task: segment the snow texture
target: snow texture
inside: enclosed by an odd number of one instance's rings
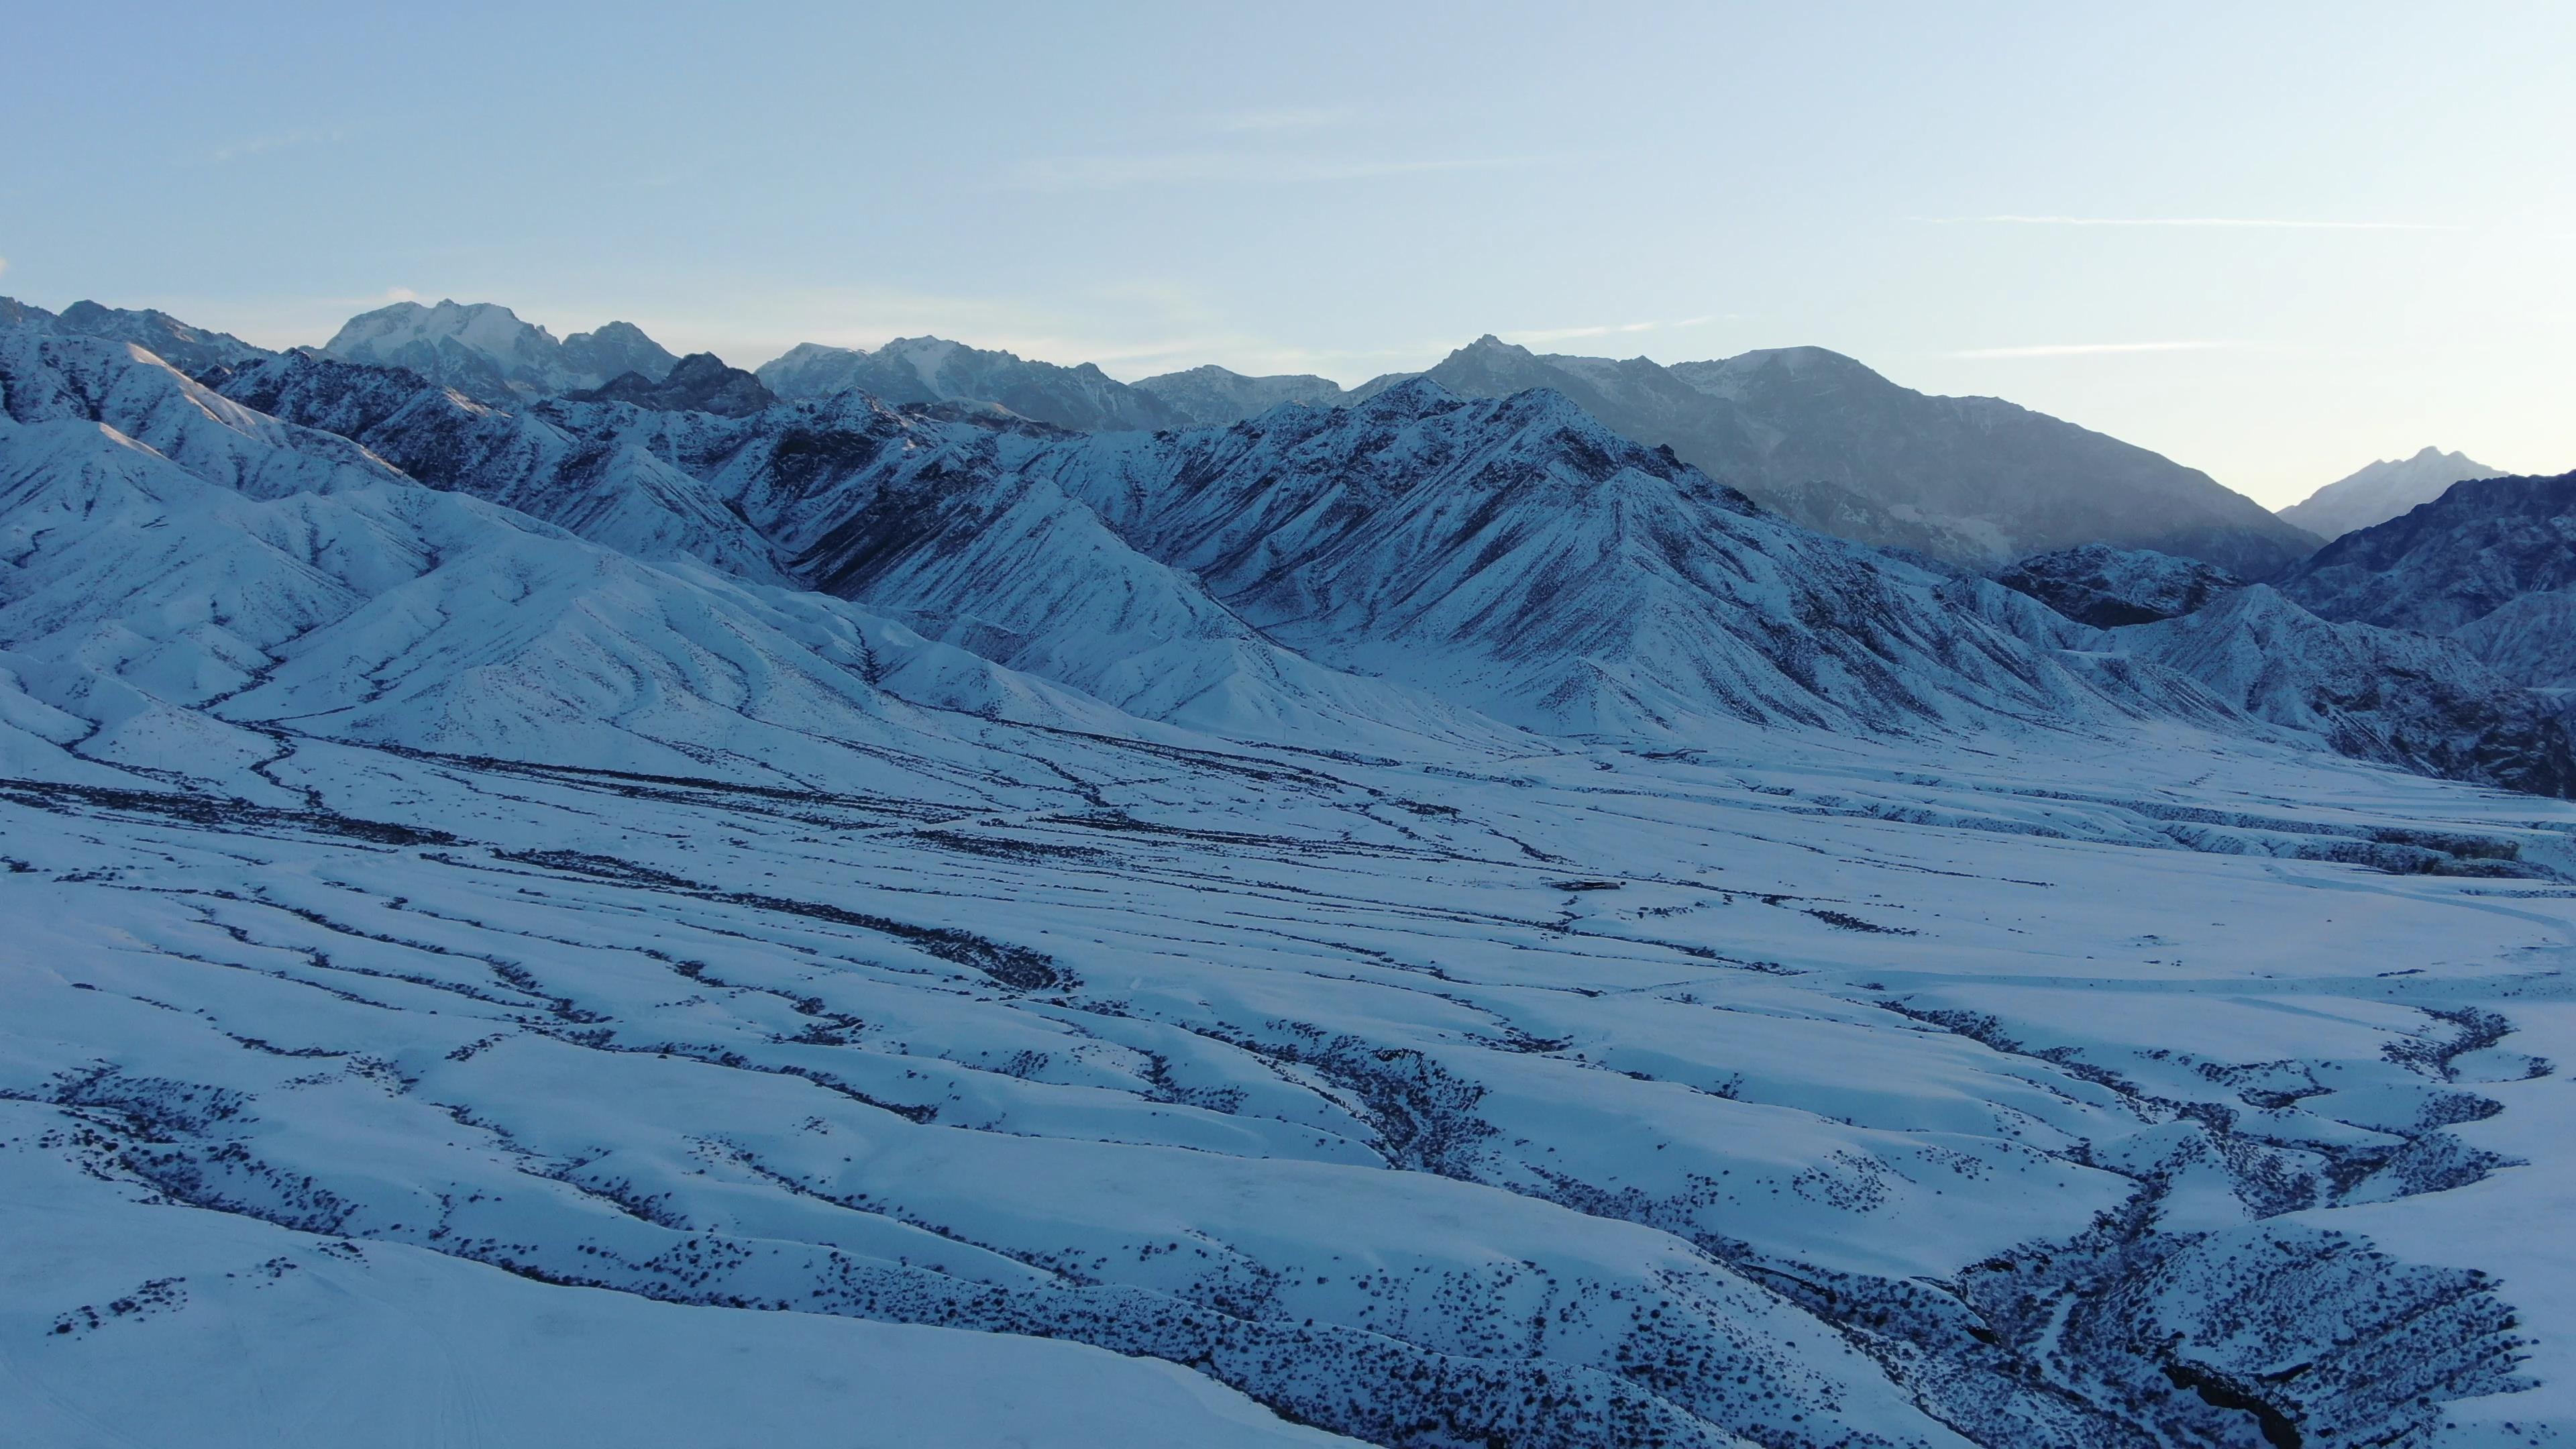
[[[2315,617],[2259,586],[2167,621],[2096,631],[2008,590],[1802,531],[1549,391],[1464,400],[1427,381],[1163,439],[937,419],[846,393],[735,418],[609,402],[480,403],[412,373],[300,354],[235,368],[216,392],[123,342],[0,329],[0,1235],[0,1420],[33,1443],[726,1442],[1814,1446],[2545,1445],[2576,1429],[2576,1154],[2562,1063],[2576,1050],[2576,807],[2374,763],[2424,744],[2341,691],[2413,677],[2466,690],[2456,643]]]

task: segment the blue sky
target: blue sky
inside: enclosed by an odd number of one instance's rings
[[[2277,506],[2367,461],[2436,443],[2520,471],[2576,468],[2576,87],[2576,5],[1048,6],[327,6],[246,4],[210,9],[104,4],[20,7],[0,107],[0,290],[55,308],[81,297],[164,309],[271,344],[322,341],[343,317],[396,296],[502,301],[560,334],[626,317],[672,345],[751,366],[803,339],[863,346],[924,331],[1132,376],[1203,362],[1345,379],[1422,366],[1485,331],[1543,349],[1680,361],[1790,343],[1831,346],[1925,391],[2001,395],[2153,447]]]

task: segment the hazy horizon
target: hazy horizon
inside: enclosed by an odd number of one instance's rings
[[[623,318],[670,346],[753,366],[803,340],[857,346],[926,332],[1131,379],[1202,363],[1357,380],[1425,367],[1484,332],[1540,350],[1677,362],[1776,346],[1827,346],[1923,392],[1999,396],[2158,451],[2276,508],[2368,463],[2434,446],[2520,473],[2573,467],[2576,204],[2564,184],[2576,113],[2552,71],[2576,39],[2576,12],[2495,4],[2435,15],[2397,6],[1952,15],[1884,5],[1797,14],[1658,6],[1388,13],[1320,6],[1280,19],[1139,6],[1096,17],[1011,5],[869,18],[825,9],[701,23],[638,9],[452,10],[384,19],[319,7],[268,7],[262,25],[109,6],[26,19],[30,53],[107,54],[151,84],[103,89],[92,66],[28,73],[0,103],[19,143],[0,164],[0,291],[55,309],[81,298],[164,310],[269,345],[322,342],[346,317],[401,296],[499,302],[560,335]]]

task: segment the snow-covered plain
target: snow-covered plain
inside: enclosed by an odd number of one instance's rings
[[[0,996],[0,1421],[29,1443],[606,1443],[1716,1445],[2533,1444],[2576,1427],[2576,1162],[2561,1064],[2576,1053],[2576,807],[2344,761],[2241,717],[2153,708],[1923,710],[1900,729],[1714,717],[1627,740],[1530,734],[1414,695],[1283,650],[1262,697],[1306,711],[1235,739],[1185,709],[1147,718],[1095,693],[1048,635],[1013,631],[1041,678],[848,601],[615,550],[485,500],[428,490],[356,443],[271,420],[128,355],[0,353]],[[1145,566],[1074,524],[1116,514],[1040,477],[1011,502],[1148,607],[1225,559]],[[2001,591],[1958,595],[1753,520],[1726,524],[1746,560],[1821,557],[1961,638]],[[1346,621],[1273,606],[1263,623],[1345,658]],[[1201,610],[1208,649],[1275,649],[1253,625]],[[1939,689],[1956,647],[1884,656]],[[1653,575],[1654,624],[1681,617],[1682,585]],[[936,556],[896,580],[934,597]]]

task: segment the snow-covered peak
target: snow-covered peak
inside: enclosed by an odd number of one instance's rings
[[[950,361],[966,350],[962,344],[933,336],[893,339],[878,350],[879,360],[898,363],[910,368],[923,387],[938,392],[941,374]],[[1009,352],[995,352],[992,356],[1015,363],[1021,360]]]
[[[649,381],[662,382],[680,360],[632,323],[613,321],[593,331],[573,334],[563,340],[560,355],[567,371],[580,377],[601,379],[597,386],[628,373],[637,373]]]
[[[441,301],[434,305],[403,301],[354,317],[326,344],[325,351],[352,361],[407,368],[486,402],[500,404],[598,386],[630,370],[660,381],[677,359],[631,324],[618,322],[563,340],[500,304]]]
[[[550,352],[561,344],[545,327],[522,320],[509,307],[495,303],[461,304],[445,298],[432,306],[405,300],[350,318],[325,346],[325,350],[363,360],[366,350],[398,348],[416,342],[450,338],[494,357],[533,352]]]
[[[2303,501],[2278,511],[2283,519],[2331,541],[2353,531],[2393,519],[2419,505],[2438,499],[2453,482],[2501,476],[2501,471],[2480,463],[2457,451],[2446,452],[2428,445],[2407,458],[2376,460],[2344,478],[2320,488]]]

